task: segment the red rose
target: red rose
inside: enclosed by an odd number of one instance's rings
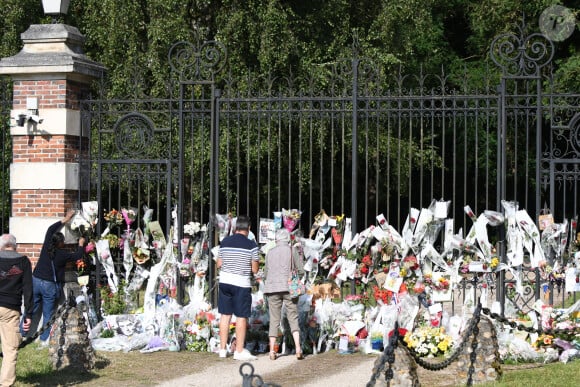
[[[368,336],[368,332],[366,328],[362,328],[357,334],[357,337],[360,339],[364,339]]]

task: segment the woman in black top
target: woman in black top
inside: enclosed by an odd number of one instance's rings
[[[67,262],[75,261],[83,257],[85,240],[83,237],[79,238],[77,252],[70,252],[64,249],[64,235],[59,231],[65,223],[69,222],[74,215],[76,211],[70,210],[63,219],[55,223],[48,228],[38,261],[33,272],[33,289],[34,303],[33,314],[35,315],[42,309],[43,325],[51,318],[60,296],[62,286],[64,282],[64,275],[65,267]],[[50,333],[50,328],[46,328],[40,335],[41,345],[47,346]]]

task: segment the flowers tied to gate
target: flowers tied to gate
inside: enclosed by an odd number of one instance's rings
[[[192,221],[184,225],[183,230],[184,234],[191,236],[193,236],[202,231],[206,231],[206,227],[205,226],[202,228],[200,223]]]
[[[80,276],[85,275],[85,271],[88,269],[88,265],[86,264],[85,260],[81,258],[82,259],[77,260],[75,264],[77,269],[78,276]]]
[[[104,215],[104,219],[107,223],[107,227],[106,228],[101,235],[101,237],[104,237],[108,235],[114,228],[123,224],[123,214],[119,211],[113,208],[111,211],[105,213]]]
[[[433,290],[445,292],[445,291],[449,290],[450,286],[450,280],[445,276],[440,276],[438,279],[434,280],[433,277],[432,273],[426,273],[425,275],[424,273],[423,281],[426,285],[430,286]]]
[[[302,211],[295,209],[285,210],[287,209],[282,209],[282,214],[283,226],[289,231],[287,232],[292,232],[299,222],[301,217]]]
[[[407,332],[404,337],[404,341],[410,349],[414,351],[419,357],[434,357],[442,355],[448,355],[454,347],[455,343],[452,337],[446,334],[444,328],[440,327],[420,326],[411,332]]]
[[[130,229],[131,225],[135,220],[137,216],[136,212],[134,208],[122,208],[121,211],[122,216],[125,221],[128,230]]]

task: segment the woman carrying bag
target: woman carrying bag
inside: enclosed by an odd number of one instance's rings
[[[301,350],[300,341],[297,304],[299,299],[298,297],[292,298],[289,291],[289,280],[292,270],[296,270],[300,276],[304,273],[302,259],[299,253],[289,245],[290,235],[286,229],[282,228],[277,230],[275,238],[276,242],[276,246],[269,250],[266,256],[264,273],[265,277],[264,293],[267,297],[269,312],[269,330],[270,360],[276,360],[277,354],[274,348],[279,326],[280,326],[282,305],[286,306],[286,312],[291,331],[296,347],[296,359],[301,360],[304,358]]]

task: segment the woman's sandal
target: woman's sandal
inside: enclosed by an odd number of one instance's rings
[[[301,353],[303,352],[297,352],[296,355],[296,359],[299,360],[303,360],[304,358],[303,354]]]
[[[273,351],[272,350],[269,354],[270,361],[271,360],[276,360],[277,358],[277,353]]]

